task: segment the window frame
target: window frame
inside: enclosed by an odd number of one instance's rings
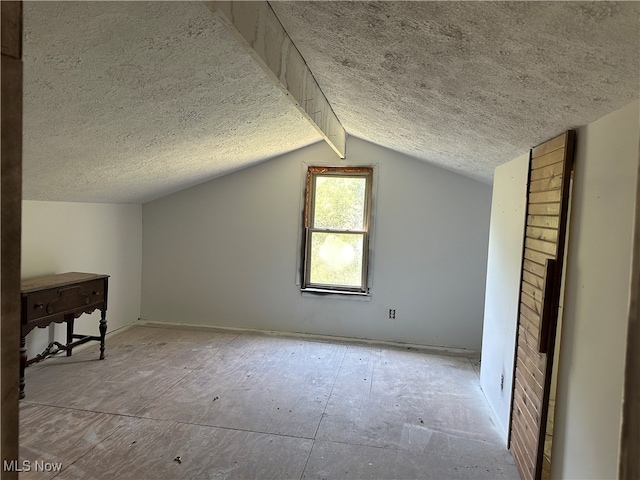
[[[374,167],[307,166],[304,202],[303,223],[302,273],[301,290],[310,292],[346,294],[353,295],[369,295],[369,270],[371,225]],[[332,284],[314,283],[310,281],[311,243],[311,237],[314,232],[345,234],[357,234],[362,235],[362,258],[361,281],[360,286]],[[316,179],[320,177],[331,177],[331,176],[343,178],[365,178],[365,194],[363,226],[363,230],[342,230],[315,228],[313,224],[315,212]]]

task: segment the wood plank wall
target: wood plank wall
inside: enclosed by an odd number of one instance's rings
[[[555,322],[550,328],[548,337],[541,338],[543,305],[546,281],[553,283],[550,311],[554,311],[557,319],[568,202],[569,184],[573,158],[573,132],[567,132],[531,150],[523,264],[517,334],[512,413],[510,433],[510,447],[522,478],[528,480],[540,479],[541,473],[553,350],[555,343]],[[556,260],[555,268],[546,279],[546,259]],[[540,353],[541,343],[546,344],[546,353]]]

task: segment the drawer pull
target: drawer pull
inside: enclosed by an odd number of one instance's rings
[[[99,291],[95,290],[94,289],[92,293],[94,296],[98,296],[100,293]]]
[[[44,308],[44,304],[42,303],[36,303],[38,304],[34,304],[34,309],[42,309]]]

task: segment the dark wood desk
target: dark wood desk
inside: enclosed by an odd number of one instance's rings
[[[108,275],[87,273],[71,272],[61,274],[44,276],[21,281],[21,330],[20,359],[20,398],[24,398],[25,376],[25,367],[66,350],[67,356],[71,356],[73,348],[89,341],[100,341],[100,360],[104,359],[105,337],[107,326],[106,315],[107,305]],[[28,360],[25,340],[28,333],[36,327],[43,328],[55,323],[67,322],[67,342],[65,346],[57,342],[53,342],[40,354]],[[74,320],[84,313],[91,313],[97,309],[101,311],[101,318],[99,322],[99,336],[74,334]]]

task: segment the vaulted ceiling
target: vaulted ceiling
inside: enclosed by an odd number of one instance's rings
[[[272,8],[297,46],[348,133],[489,183],[494,168],[568,128],[582,126],[638,98],[640,91],[640,3],[626,2],[271,2]],[[141,203],[319,141],[321,137],[214,14],[201,2],[25,2],[24,89],[24,199]]]

